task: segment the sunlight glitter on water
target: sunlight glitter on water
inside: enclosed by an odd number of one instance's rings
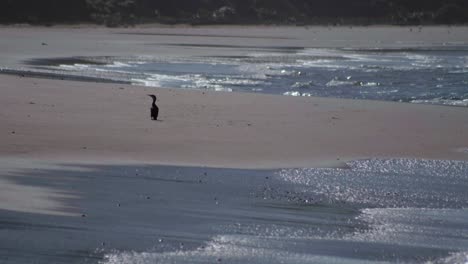
[[[171,247],[161,242],[152,249],[144,252],[124,251],[107,252],[101,264],[141,263],[350,263],[378,263],[387,262],[422,263],[464,263],[468,246],[468,195],[466,191],[468,184],[468,163],[455,161],[396,159],[385,160],[373,159],[348,162],[349,169],[286,169],[266,174],[269,179],[265,186],[251,194],[258,198],[245,204],[254,208],[244,212],[240,204],[224,209],[233,214],[229,219],[233,221],[222,221],[210,228],[215,235],[195,246],[184,246],[179,243]],[[242,201],[247,198],[237,192],[236,197]],[[239,185],[242,190],[242,179],[230,186]],[[230,197],[220,197],[221,200],[230,200]],[[225,181],[217,176],[217,181]]]

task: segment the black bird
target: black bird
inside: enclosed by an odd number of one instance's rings
[[[151,109],[151,119],[153,120],[157,120],[159,112],[159,108],[158,107],[155,103],[157,99],[155,95],[147,95],[150,96],[153,100],[153,101]]]

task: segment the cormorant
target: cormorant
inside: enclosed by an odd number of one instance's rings
[[[157,120],[159,112],[159,108],[158,107],[155,103],[157,99],[155,95],[147,95],[150,96],[153,100],[153,101],[151,109],[151,119],[153,120]]]

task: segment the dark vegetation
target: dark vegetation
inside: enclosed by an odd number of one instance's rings
[[[87,22],[105,24],[109,26],[130,25],[140,23],[155,22],[173,24],[177,23],[200,24],[349,24],[459,24],[468,23],[468,0],[171,0],[167,1],[159,0],[0,0],[0,23],[21,23],[42,24]]]

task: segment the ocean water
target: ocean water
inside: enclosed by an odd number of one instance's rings
[[[0,263],[89,263],[112,264],[193,263],[455,263],[468,263],[468,163],[457,161],[398,159],[371,159],[348,162],[348,168],[314,169],[310,168],[269,170],[245,170],[158,166],[95,166],[65,165],[52,169],[15,171],[19,175],[2,176],[18,184],[52,188],[63,194],[74,193],[74,198],[62,201],[63,207],[86,216],[54,216],[6,211],[0,211]]]
[[[66,75],[87,77],[124,82],[147,86],[205,90],[253,92],[294,96],[313,96],[380,100],[460,106],[468,106],[468,46],[453,45],[426,47],[376,48],[372,49],[346,48],[333,49],[323,48],[279,47],[254,47],[180,44],[167,44],[179,48],[198,50],[216,50],[216,56],[166,56],[162,54],[151,56],[84,58],[79,58],[78,62],[71,60],[58,60],[49,65],[43,65],[34,70]],[[218,55],[223,53],[232,54],[234,49],[236,55]]]

